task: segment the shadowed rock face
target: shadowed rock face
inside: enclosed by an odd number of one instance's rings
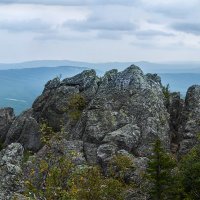
[[[8,145],[14,142],[18,142],[22,144],[23,144],[24,148],[32,151],[36,151],[40,149],[41,148],[40,135],[39,125],[35,118],[32,117],[32,110],[27,110],[29,111],[26,111],[16,118],[11,125],[7,133],[5,142],[3,143],[6,145]]]
[[[8,131],[8,130],[14,119],[15,118],[14,111],[12,108],[2,108],[4,109],[0,109],[0,142],[3,142],[5,140],[6,134]]]
[[[200,86],[198,85],[192,85],[188,90],[186,95],[185,104],[184,111],[183,109],[182,116],[181,125],[179,130],[179,134],[181,138],[180,143],[180,154],[184,154],[186,153],[196,144],[197,138],[200,132]]]

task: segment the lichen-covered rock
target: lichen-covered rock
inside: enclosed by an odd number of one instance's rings
[[[0,110],[0,142],[3,143],[6,137],[7,131],[8,133],[9,128],[11,125],[15,117],[13,108],[3,108],[1,109]]]
[[[115,145],[109,144],[102,144],[102,146],[101,144],[97,150],[97,157],[99,161],[99,162],[102,166],[106,166],[108,163],[113,157],[117,152],[117,147]]]
[[[21,167],[23,155],[23,146],[17,143],[14,143],[10,145],[5,149],[0,152],[0,200],[10,200],[15,192],[20,192],[20,191],[22,188],[22,183],[21,179],[22,171]]]
[[[128,124],[119,129],[110,133],[106,134],[105,139],[104,137],[103,142],[108,143],[113,143],[117,145],[118,147],[118,149],[122,149],[126,150],[130,152],[134,152],[134,148],[136,148],[139,144],[139,140],[141,135],[139,127],[137,127],[137,125]]]
[[[147,155],[150,151],[151,144],[158,136],[168,149],[170,144],[169,125],[168,123],[169,115],[164,104],[164,100],[160,78],[156,75],[144,75],[140,68],[132,66],[121,72],[117,72],[117,70],[112,70],[106,73],[99,84],[99,87],[95,95],[82,115],[79,121],[71,132],[71,139],[76,138],[88,143],[93,143],[99,146],[103,145],[105,142],[108,145],[115,144],[118,150],[123,148],[136,155],[143,156]]]
[[[58,158],[64,156],[68,157],[75,165],[82,165],[86,163],[86,160],[84,156],[84,150],[83,141],[80,141],[76,140],[70,141],[65,139],[59,140],[51,138],[53,139],[49,142],[51,144],[45,146],[37,152],[37,158],[42,159],[48,157],[48,155],[51,155],[52,158]]]
[[[180,148],[179,152],[182,156],[182,154],[186,154],[196,143],[198,134],[200,133],[200,86],[198,85],[194,85],[190,87],[187,92],[185,102],[185,107],[182,114],[181,125],[179,129],[180,141]]]

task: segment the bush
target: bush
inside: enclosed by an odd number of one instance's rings
[[[113,158],[109,163],[109,173],[111,177],[114,177],[119,180],[123,182],[124,182],[125,179],[127,174],[135,169],[134,168],[133,160],[127,156],[120,154],[118,154],[113,157]]]
[[[53,129],[53,128],[49,126],[47,122],[43,121],[40,125],[41,138],[41,142],[44,144],[48,145],[52,137],[54,137],[56,134]]]
[[[75,94],[70,97],[68,105],[67,110],[69,113],[70,119],[71,119],[75,121],[77,121],[80,117],[82,112],[86,106],[86,101],[84,97],[82,95],[78,94]]]
[[[104,176],[99,168],[95,166],[89,167],[90,166],[78,168],[74,166],[74,165],[69,158],[63,156],[58,159],[54,164],[50,164],[47,160],[41,160],[38,164],[38,170],[34,169],[30,170],[30,174],[29,179],[25,181],[26,186],[26,190],[25,195],[33,199],[66,200],[92,200],[96,199],[101,200],[123,200],[123,193],[126,189],[126,185],[122,182],[114,178]]]

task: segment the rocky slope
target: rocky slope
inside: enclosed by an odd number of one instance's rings
[[[151,147],[152,143],[156,138],[160,138],[166,149],[171,150],[175,154],[179,153],[183,154],[189,150],[194,144],[200,129],[199,117],[200,113],[200,86],[193,86],[189,88],[185,101],[181,100],[179,93],[172,93],[167,96],[163,94],[163,89],[160,78],[155,74],[144,74],[139,67],[133,65],[121,72],[114,70],[109,71],[101,78],[97,77],[94,70],[85,71],[71,78],[68,78],[61,81],[57,78],[50,81],[46,84],[43,92],[34,102],[32,108],[26,111],[19,116],[15,117],[11,108],[0,109],[0,136],[1,142],[5,147],[15,142],[21,143],[26,150],[30,150],[34,152],[38,152],[37,155],[44,156],[46,149],[42,147],[40,125],[45,122],[49,126],[58,134],[63,133],[63,139],[59,151],[65,154],[72,150],[77,152],[76,162],[79,164],[87,163],[92,164],[99,164],[105,169],[108,162],[117,152],[128,154],[134,156],[138,163],[138,168],[145,166],[146,158],[151,152]],[[78,110],[71,110],[70,106],[74,97],[78,97],[85,101],[82,107],[78,112],[78,117],[72,118],[73,111],[76,115]],[[2,150],[4,155],[6,150]]]

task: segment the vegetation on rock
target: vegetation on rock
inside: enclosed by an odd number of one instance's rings
[[[80,94],[75,94],[71,96],[69,100],[67,111],[69,112],[70,119],[75,120],[73,121],[77,121],[80,117],[83,110],[86,106],[86,101],[84,97]]]

